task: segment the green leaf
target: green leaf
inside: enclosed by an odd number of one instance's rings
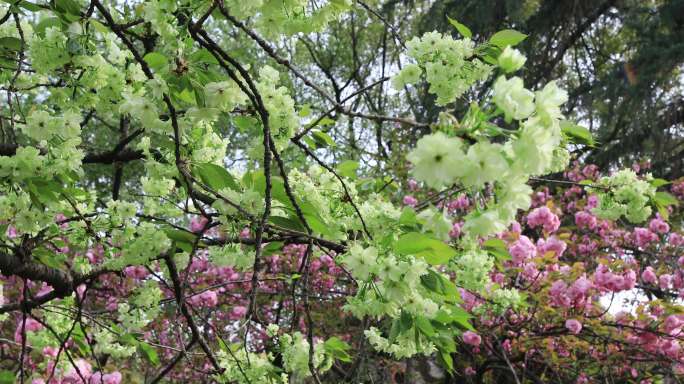
[[[508,30],[503,30],[496,33],[491,37],[489,41],[490,43],[503,49],[507,46],[514,46],[518,44],[524,40],[527,36],[527,35],[511,29],[506,29]]]
[[[403,235],[399,238],[395,245],[395,251],[404,255],[415,255],[424,259],[428,264],[435,265],[443,264],[449,261],[457,253],[454,249],[442,242],[432,238],[424,234],[416,232],[411,232]]]
[[[444,351],[440,351],[440,359],[442,362],[447,371],[451,374],[454,372],[453,359],[449,352]]]
[[[187,231],[180,230],[173,228],[164,228],[164,232],[169,239],[176,242],[182,242],[192,244],[196,241],[197,235]]]
[[[11,384],[15,383],[15,378],[16,380],[15,374],[11,371],[7,370],[4,370],[0,371],[0,384]]]
[[[4,37],[0,38],[0,48],[15,52],[17,52],[21,50],[21,45],[22,43],[20,39],[13,37]]]
[[[186,252],[192,252],[193,247],[197,237],[195,234],[185,231],[180,230],[173,228],[164,228],[164,231],[167,237],[173,241],[176,247]]]
[[[244,132],[249,132],[257,126],[258,122],[256,119],[250,116],[237,116],[233,118],[233,122],[237,128]]]
[[[318,123],[318,125],[323,126],[333,125],[337,122],[336,121],[328,117],[323,117]]]
[[[128,333],[119,337],[119,342],[123,344],[134,346],[138,346],[138,342],[134,334]]]
[[[336,337],[332,337],[325,341],[324,346],[325,351],[334,358],[344,362],[351,362],[352,360],[350,356],[347,351],[351,348],[347,343],[343,341]]]
[[[39,262],[49,267],[56,269],[60,269],[64,267],[67,257],[62,253],[56,253],[52,251],[42,247],[33,250],[32,255],[33,257],[37,258]]]
[[[55,0],[55,6],[56,10],[61,13],[65,13],[76,16],[80,15],[80,8],[81,8],[79,4],[73,0]]]
[[[475,331],[475,328],[470,324],[468,320],[473,316],[464,309],[459,306],[451,306],[451,315],[452,321],[463,328],[468,330]]]
[[[403,208],[401,215],[399,219],[399,224],[407,226],[413,226],[417,224],[418,223],[417,218],[416,211],[412,208],[407,206]]]
[[[488,240],[483,243],[484,248],[491,254],[500,262],[512,259],[511,258],[505,243],[503,240],[497,238],[493,238]]]
[[[322,131],[318,130],[312,130],[311,134],[316,143],[319,148],[328,147],[335,147],[336,145],[335,141],[326,133]]]
[[[29,190],[33,193],[39,198],[40,202],[45,203],[49,202],[56,201],[60,198],[60,194],[63,192],[63,188],[62,184],[54,180],[34,178],[28,181],[28,186]]]
[[[52,27],[61,27],[62,23],[62,21],[57,17],[49,17],[51,18],[46,18],[41,20],[36,26],[34,29],[36,33],[42,37],[45,35],[45,32],[47,28]]]
[[[109,32],[109,29],[100,22],[94,19],[91,19],[87,21],[95,28],[95,30],[103,34],[105,34]]]
[[[217,58],[206,49],[199,49],[191,54],[189,57],[190,61],[195,63],[218,64]]]
[[[158,72],[167,67],[168,65],[168,59],[163,55],[157,52],[150,52],[144,56],[144,60],[153,71]]]
[[[357,176],[357,170],[359,167],[359,162],[354,160],[346,160],[337,165],[337,171],[340,176],[346,177],[354,180]]]
[[[143,355],[153,366],[158,366],[160,362],[159,359],[158,355],[156,351],[153,347],[148,344],[144,342],[139,342],[138,346]]]
[[[447,18],[450,24],[456,28],[457,30],[463,37],[470,38],[472,37],[472,33],[470,29],[456,20],[451,18],[448,15]]]
[[[444,296],[445,301],[456,303],[461,301],[460,294],[455,284],[446,278],[441,274],[431,269],[428,269],[428,273],[420,277],[421,283],[425,288],[433,292]]]
[[[173,95],[177,98],[182,101],[195,106],[197,105],[197,101],[193,90],[189,89],[190,88],[185,88],[181,92],[177,92]]]
[[[671,184],[671,182],[664,179],[658,178],[656,178],[652,180],[651,179],[650,183],[652,186],[657,188],[662,186]]]
[[[270,242],[263,248],[262,253],[263,256],[268,256],[272,255],[281,251],[285,243],[281,242]]]
[[[565,120],[560,122],[561,129],[564,134],[569,137],[572,138],[575,143],[584,144],[590,146],[594,146],[595,142],[592,135],[590,130],[586,128],[573,123],[569,121]]]
[[[496,46],[492,45],[485,45],[479,49],[480,53],[480,57],[486,62],[493,65],[498,65],[498,58],[502,51],[502,49]]]
[[[269,219],[270,222],[280,227],[287,229],[294,230],[294,231],[306,233],[306,230],[299,220],[295,220],[290,218],[279,216],[270,216]]]
[[[444,294],[444,288],[439,277],[437,273],[430,269],[429,269],[427,274],[421,276],[420,279],[423,286],[429,290],[436,293],[440,294]]]
[[[423,334],[429,338],[433,337],[435,335],[435,331],[432,325],[428,319],[421,316],[419,316],[415,318],[415,323],[417,327]]]
[[[389,333],[388,338],[389,343],[394,343],[394,342],[399,334],[400,326],[400,320],[398,319],[394,319]]]
[[[16,4],[21,8],[25,9],[32,12],[37,12],[48,8],[42,7],[38,5],[25,0],[19,1],[3,0],[3,2],[10,4]]]
[[[305,214],[304,216],[309,226],[313,231],[329,237],[334,234],[330,231],[330,227],[317,215],[313,215]]]
[[[656,204],[659,204],[665,206],[675,205],[676,207],[679,203],[679,200],[673,195],[667,192],[662,191],[660,192],[656,192],[654,201],[655,200]]]
[[[302,117],[306,117],[310,115],[311,113],[311,108],[309,104],[306,104],[302,105],[298,113],[299,116]]]
[[[227,188],[237,191],[241,190],[237,180],[224,168],[215,164],[209,163],[202,163],[194,166],[193,168],[198,174],[201,180],[207,185],[216,191]]]
[[[288,209],[295,210],[284,186],[284,182],[282,178],[275,176],[271,176],[270,180],[271,188],[270,192],[272,199],[279,201]],[[253,174],[253,179],[252,188],[263,196],[265,196],[266,186],[266,179],[263,173],[259,171]]]
[[[399,322],[399,334],[401,334],[411,329],[413,325],[413,318],[411,314],[407,312],[402,310],[400,315]]]

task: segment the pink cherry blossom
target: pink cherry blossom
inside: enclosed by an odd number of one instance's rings
[[[417,205],[418,201],[416,198],[410,195],[407,195],[403,197],[403,204],[411,207],[415,207]]]
[[[657,282],[657,277],[652,267],[648,266],[644,270],[641,275],[642,281],[645,283],[650,284],[654,284],[654,286]]]
[[[509,246],[508,250],[512,257],[513,263],[516,265],[520,265],[527,260],[536,257],[537,248],[528,237],[524,236],[520,236],[520,238],[511,245]]]
[[[582,329],[582,325],[578,320],[574,319],[567,319],[565,323],[565,327],[573,334],[578,334],[580,333]]]
[[[541,226],[546,232],[551,233],[555,232],[560,226],[560,221],[557,215],[555,215],[547,206],[543,206],[533,210],[527,217],[527,222],[530,227],[535,228]]]
[[[463,333],[462,338],[463,336],[463,341],[467,344],[475,347],[479,346],[481,343],[481,337],[476,333],[471,331],[467,331]]]

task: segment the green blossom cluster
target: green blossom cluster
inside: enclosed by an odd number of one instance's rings
[[[310,344],[300,332],[294,332],[292,335],[288,334],[283,334],[279,339],[280,350],[283,360],[284,369],[295,377],[299,379],[311,376],[311,372],[309,368],[309,356]],[[322,342],[317,342],[314,346],[313,364],[319,372],[324,372],[330,369],[333,362],[325,353]]]
[[[258,28],[270,36],[280,33],[291,35],[298,33],[309,33],[319,31],[331,21],[336,19],[343,13],[351,9],[352,1],[348,0],[330,0],[318,2],[315,6],[305,0],[255,0],[251,1],[229,0],[226,5],[233,15],[240,18],[255,17]]]
[[[259,70],[260,79],[257,84],[257,88],[262,96],[264,105],[269,114],[269,123],[274,141],[279,148],[285,147],[296,130],[299,126],[299,117],[296,112],[294,106],[294,100],[290,97],[288,89],[283,86],[278,87],[279,79],[279,72],[269,66],[265,66]]]
[[[239,244],[229,244],[222,246],[215,246],[207,248],[210,260],[216,265],[222,267],[232,267],[238,270],[247,270],[253,266],[254,262],[255,254],[254,250],[245,249]]]
[[[557,168],[569,158],[562,144],[560,105],[567,100],[567,94],[552,81],[536,94],[524,88],[522,80],[516,77],[508,79],[502,76],[494,83],[492,101],[504,114],[507,120],[517,121],[520,127],[504,144],[492,143],[484,137],[472,145],[467,145],[460,137],[450,137],[440,131],[423,137],[418,142],[415,149],[408,154],[407,158],[413,165],[412,173],[415,178],[425,182],[429,187],[438,188],[458,184],[477,192],[487,185],[493,185],[497,196],[496,202],[492,202],[482,209],[474,212],[467,218],[463,228],[467,234],[485,236],[501,231],[513,220],[518,210],[529,208],[531,188],[526,184],[529,177],[546,173]]]
[[[169,250],[171,246],[171,241],[164,232],[159,230],[153,224],[145,222],[138,225],[134,230],[129,227],[122,230],[117,230],[114,234],[114,238],[123,244],[120,257],[110,259],[105,263],[109,268],[121,269],[130,265],[145,265],[153,258],[158,256]]]
[[[394,87],[400,90],[404,85],[418,82],[424,72],[427,81],[430,85],[429,92],[437,96],[436,105],[445,105],[454,101],[469,89],[475,82],[484,80],[490,75],[492,67],[477,58],[473,58],[475,47],[474,43],[468,38],[456,40],[449,36],[434,31],[424,34],[421,38],[415,37],[407,43],[407,54],[416,61],[416,64],[410,64],[404,67],[392,80]]]
[[[646,220],[652,214],[652,209],[648,204],[655,197],[656,189],[648,180],[644,180],[638,177],[635,172],[629,169],[623,169],[610,176],[602,177],[596,185],[599,188],[589,188],[597,193],[599,202],[597,207],[591,211],[599,217],[611,220],[616,220],[623,216],[632,223],[640,223]]]
[[[149,280],[135,290],[130,302],[120,303],[117,308],[118,312],[118,319],[123,327],[129,331],[140,330],[156,318],[160,314],[161,310],[160,302],[163,297],[163,293],[159,288],[157,282]]]
[[[277,348],[282,360],[282,369],[275,365],[276,358],[273,353],[258,353],[248,352],[236,345],[228,347],[232,349],[230,353],[223,350],[217,352],[219,363],[224,370],[221,374],[213,376],[220,383],[243,383],[254,382],[275,384],[280,383],[284,384],[301,382],[311,375],[309,364],[309,358],[310,344],[302,334],[298,331],[291,334],[283,334],[278,337],[279,327],[275,324],[269,324],[266,330],[268,335],[277,341]],[[317,371],[322,374],[331,368],[333,361],[332,356],[324,349],[324,343],[317,341],[314,346],[314,353],[313,364]]]

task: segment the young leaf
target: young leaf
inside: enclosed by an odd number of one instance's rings
[[[667,192],[661,191],[657,192],[656,191],[655,200],[656,204],[659,204],[665,206],[675,205],[676,207],[679,203],[679,200],[673,195]]]
[[[441,241],[431,238],[424,234],[416,232],[411,232],[405,234],[400,237],[395,245],[395,251],[404,255],[415,255],[424,259],[428,264],[435,265],[443,264],[450,260],[456,254],[455,250]]]
[[[428,319],[424,317],[420,316],[419,316],[415,318],[415,323],[418,328],[421,332],[422,333],[429,338],[433,337],[435,335],[435,331],[432,325]]]
[[[0,384],[11,384],[15,383],[15,375],[12,371],[8,370],[4,370],[0,371]]]
[[[470,38],[472,37],[472,33],[470,29],[466,26],[458,21],[447,16],[447,18],[450,24],[455,27],[460,34],[464,37],[466,38]]]
[[[527,36],[527,35],[511,29],[506,29],[508,30],[503,30],[496,33],[491,37],[489,41],[490,43],[503,49],[507,46],[514,46],[518,44],[524,40]]]
[[[326,133],[322,131],[318,130],[312,130],[311,134],[317,145],[317,146],[322,148],[325,147],[335,147],[336,145],[335,141]]]
[[[158,366],[160,362],[159,359],[158,355],[156,351],[153,347],[148,344],[144,342],[139,342],[138,346],[142,353],[149,362],[154,366]]]
[[[236,191],[241,191],[238,183],[232,175],[224,168],[211,163],[201,163],[203,164],[198,164],[193,167],[203,182],[216,191],[225,188],[232,189]]]
[[[594,146],[595,142],[591,133],[587,128],[578,125],[568,121],[562,121],[560,124],[562,132],[566,135],[574,139],[573,142],[584,144],[590,146]]]
[[[168,64],[168,59],[163,55],[157,52],[150,52],[144,56],[144,60],[149,66],[153,71],[157,72],[165,68]]]
[[[340,176],[346,177],[352,179],[356,179],[356,172],[359,166],[358,161],[351,160],[347,160],[340,163],[337,167],[337,171]]]
[[[650,184],[655,187],[657,188],[662,186],[671,184],[671,182],[664,179],[658,178],[654,178],[654,179],[650,181]]]
[[[262,253],[265,256],[269,256],[279,252],[283,247],[284,243],[283,242],[279,242],[275,241],[277,242],[271,242],[269,243],[263,248]]]
[[[336,337],[332,337],[324,342],[324,348],[326,352],[334,358],[344,362],[351,362],[351,357],[347,352],[351,347],[345,342]]]
[[[21,50],[21,40],[15,37],[4,37],[0,38],[0,48],[10,51],[16,52]]]

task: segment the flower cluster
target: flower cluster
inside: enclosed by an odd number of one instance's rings
[[[469,89],[475,82],[484,80],[490,75],[492,67],[486,64],[479,59],[473,57],[475,47],[473,42],[467,38],[459,40],[455,40],[450,36],[433,31],[425,34],[421,38],[415,37],[407,43],[407,54],[415,60],[417,64],[408,64],[392,79],[394,88],[401,89],[404,85],[418,82],[422,74],[425,73],[425,78],[430,85],[429,92],[437,96],[436,105],[445,105],[454,101]]]
[[[650,184],[648,178],[645,180],[639,178],[635,172],[629,169],[625,169],[615,173],[611,176],[601,178],[598,182],[596,190],[599,202],[597,207],[592,212],[601,218],[616,220],[623,216],[632,223],[640,223],[646,220],[652,213],[651,207],[648,205],[655,196],[656,188]]]

